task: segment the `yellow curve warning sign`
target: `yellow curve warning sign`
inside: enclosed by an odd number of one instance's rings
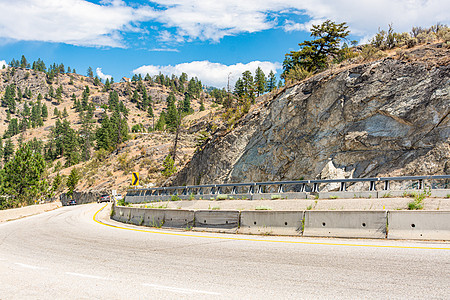
[[[138,186],[139,184],[139,173],[137,172],[133,172],[132,175],[132,186]]]

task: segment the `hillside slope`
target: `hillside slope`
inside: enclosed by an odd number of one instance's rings
[[[94,190],[109,192],[113,189],[123,192],[129,187],[131,180],[131,172],[135,171],[140,172],[142,185],[161,184],[167,178],[161,174],[163,167],[163,160],[168,155],[174,144],[175,134],[163,131],[150,131],[167,105],[166,99],[172,91],[177,102],[184,100],[184,94],[154,81],[142,81],[148,96],[151,96],[154,118],[149,117],[147,111],[139,109],[138,104],[131,101],[134,91],[139,90],[139,82],[119,82],[111,85],[111,89],[107,91],[103,83],[95,85],[94,79],[74,73],[59,73],[50,83],[47,79],[45,73],[29,69],[8,67],[0,70],[0,99],[4,97],[7,87],[13,85],[23,93],[29,90],[31,97],[16,97],[16,112],[10,115],[10,119],[16,118],[20,121],[25,118],[31,118],[23,115],[25,105],[31,106],[37,104],[39,93],[43,98],[39,101],[47,106],[49,116],[43,120],[43,125],[35,128],[30,127],[25,130],[21,128],[20,133],[10,137],[16,149],[19,142],[27,142],[35,138],[44,146],[49,141],[51,131],[58,120],[67,120],[73,129],[78,130],[82,127],[79,114],[76,110],[72,95],[76,97],[78,101],[82,98],[83,91],[88,87],[90,91],[88,102],[95,105],[93,120],[93,131],[100,126],[103,113],[112,114],[111,110],[105,109],[107,105],[110,91],[117,91],[119,99],[128,110],[127,122],[130,129],[130,139],[122,144],[113,152],[96,152],[94,140],[90,149],[91,159],[66,168],[65,157],[60,157],[53,161],[47,161],[49,183],[58,173],[66,177],[74,167],[80,170],[81,179],[76,189],[82,191]],[[196,148],[198,131],[204,130],[212,122],[212,117],[219,113],[220,106],[211,107],[213,103],[206,93],[201,92],[199,97],[190,100],[193,113],[184,118],[178,143],[175,164],[178,170],[191,158]],[[0,105],[0,138],[6,132],[10,123],[7,117],[8,108]],[[55,90],[62,88],[61,100],[49,95],[51,89]],[[131,127],[139,124],[144,128],[143,132],[131,133]],[[67,111],[68,117],[59,117],[54,114],[55,108],[60,112]],[[200,104],[202,100],[206,111],[200,111]],[[4,163],[0,156],[0,166]],[[59,191],[64,192],[64,184]],[[186,81],[184,90],[188,90]],[[3,144],[7,143],[4,138]]]
[[[196,153],[190,163],[173,180],[173,185],[280,180],[310,179],[319,176],[331,158],[334,165],[354,177],[362,177],[388,175],[407,175],[450,174],[450,50],[440,43],[418,47],[409,51],[400,51],[396,54],[373,62],[349,66],[342,69],[329,70],[286,88],[273,98],[256,105],[236,127],[222,136],[214,136],[201,152]]]

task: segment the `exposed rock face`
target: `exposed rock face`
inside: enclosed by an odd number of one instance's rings
[[[352,173],[354,178],[382,175],[419,175],[448,173],[450,157],[450,66],[450,50],[432,45],[401,54],[399,58],[391,57],[337,71],[327,71],[286,89],[273,99],[252,110],[234,130],[221,137],[213,137],[203,150],[195,155],[190,163],[174,180],[174,185],[277,180],[288,180],[316,178],[331,158],[336,167]]]

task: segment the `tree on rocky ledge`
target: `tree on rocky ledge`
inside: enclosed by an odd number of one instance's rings
[[[337,24],[329,20],[328,20],[320,25],[313,25],[311,31],[311,37],[316,38],[310,41],[305,41],[299,44],[301,49],[298,51],[292,51],[285,55],[285,59],[283,65],[284,70],[281,76],[285,80],[291,70],[298,66],[308,72],[313,72],[327,68],[327,62],[328,56],[335,57],[341,50],[339,46],[341,39],[345,39],[349,34],[348,27],[345,22]]]

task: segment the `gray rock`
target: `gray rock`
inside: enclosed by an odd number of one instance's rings
[[[381,175],[416,175],[443,174],[445,165],[450,159],[450,128],[449,124],[450,102],[450,49],[428,46],[408,52],[409,62],[388,58],[338,71],[327,71],[285,89],[274,98],[249,113],[232,131],[211,140],[174,179],[173,185],[278,180],[291,180],[303,177],[307,179],[316,177],[331,158],[336,167],[352,173],[355,178]]]

